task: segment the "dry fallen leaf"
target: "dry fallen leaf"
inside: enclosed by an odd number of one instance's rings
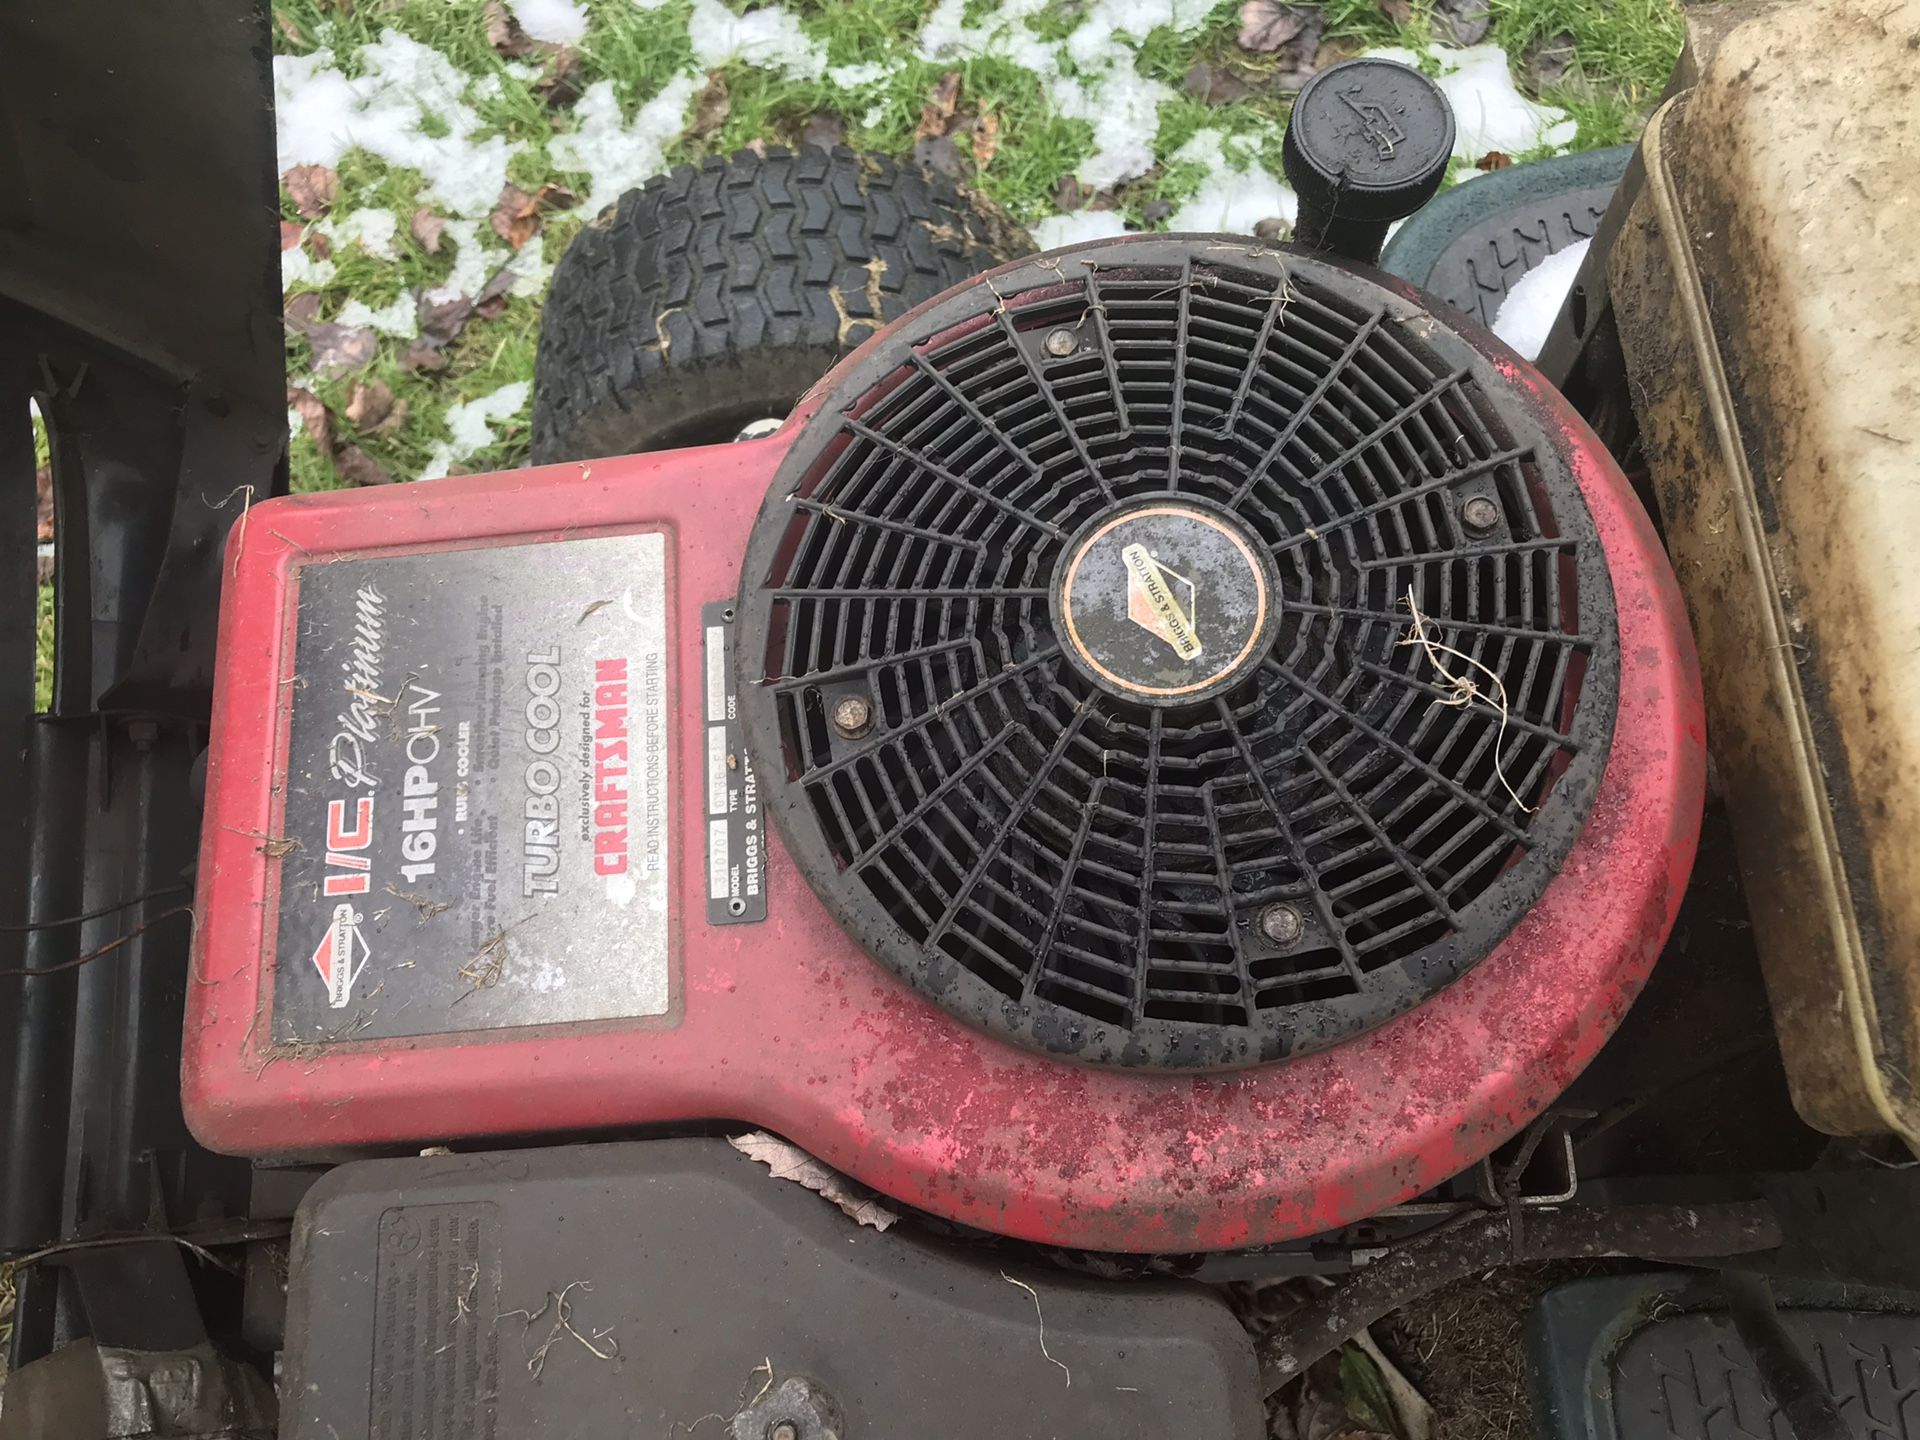
[[[729,1138],[729,1143],[744,1155],[768,1166],[774,1178],[793,1181],[823,1196],[860,1224],[883,1232],[898,1221],[899,1216],[865,1194],[849,1179],[793,1144],[763,1131]]]
[[[280,248],[283,253],[298,247],[305,234],[305,227],[297,222],[281,221],[280,226]]]
[[[363,486],[392,484],[394,478],[388,470],[358,446],[347,444],[334,457],[335,468],[342,477],[354,485]]]
[[[1237,101],[1252,93],[1252,87],[1231,71],[1202,60],[1195,63],[1188,72],[1183,85],[1184,90],[1209,105],[1217,105]]]
[[[430,304],[423,299],[419,312],[421,331],[419,341],[433,349],[439,349],[456,339],[473,313],[473,302],[465,297],[457,296],[449,300],[436,304]]]
[[[1411,0],[1378,0],[1378,9],[1397,26],[1403,27],[1410,23],[1412,16]]]
[[[36,471],[36,538],[39,543],[51,542],[54,538],[54,512],[52,492],[52,471],[50,466],[40,466]]]
[[[724,71],[716,70],[711,72],[695,103],[693,119],[686,133],[693,138],[706,140],[724,126],[731,111],[731,99]]]
[[[390,387],[383,382],[375,380],[370,382],[357,382],[352,386],[345,412],[346,419],[360,432],[376,431],[390,418],[395,406],[395,397]]]
[[[563,45],[555,49],[542,74],[533,84],[532,90],[551,107],[562,108],[572,105],[582,93],[582,60],[578,53],[569,47]]]
[[[311,40],[292,19],[283,13],[276,11],[275,16],[276,22],[283,35],[294,45],[305,47],[311,45]]]
[[[318,396],[308,389],[289,386],[286,393],[288,406],[299,414],[304,429],[323,455],[331,455],[336,445],[335,427],[332,413]]]
[[[984,112],[977,119],[972,136],[972,146],[976,165],[982,170],[987,168],[997,153],[999,145],[1000,125],[999,117],[994,112]]]
[[[326,213],[337,196],[339,184],[338,174],[332,168],[321,165],[301,165],[288,170],[283,177],[283,184],[289,197],[302,215],[310,219],[317,218]]]
[[[288,327],[298,330],[317,319],[322,297],[315,292],[304,292],[285,300],[284,313]]]
[[[846,122],[840,115],[831,112],[821,111],[807,116],[800,129],[800,143],[830,150],[834,147],[846,143]]]
[[[1487,36],[1492,22],[1489,0],[1435,0],[1431,16],[1436,36],[1460,47],[1468,47],[1479,44]]]
[[[474,313],[483,319],[495,319],[505,311],[509,293],[518,276],[510,269],[502,267],[488,281],[474,300]]]
[[[960,149],[955,139],[948,135],[938,135],[916,141],[911,156],[918,165],[952,178],[967,178],[974,168],[971,160]]]
[[[532,39],[500,0],[488,0],[482,13],[487,42],[497,53],[507,58],[524,58],[531,55],[552,53],[557,47],[551,44]]]
[[[956,70],[945,73],[937,83],[922,108],[921,117],[914,136],[916,142],[944,136],[952,129],[962,82],[962,72]]]
[[[414,212],[409,225],[411,235],[427,254],[432,255],[439,253],[442,236],[447,223],[446,219],[426,207],[421,207]]]
[[[444,370],[450,362],[439,346],[423,337],[413,340],[399,362],[403,368],[409,371],[430,373]]]
[[[538,218],[532,195],[507,181],[503,186],[499,199],[490,217],[491,228],[516,250],[521,249],[538,229]]]
[[[1307,13],[1277,0],[1247,0],[1241,9],[1238,43],[1242,48],[1259,53],[1273,53],[1295,38],[1307,23]]]
[[[361,368],[372,361],[377,349],[377,337],[371,327],[347,327],[325,321],[313,321],[295,327],[308,341],[311,348],[314,373],[326,378],[334,378]]]
[[[1486,153],[1476,164],[1476,169],[1483,171],[1491,171],[1510,167],[1513,162],[1510,156],[1504,152],[1494,150]]]
[[[492,228],[516,250],[521,248],[538,232],[545,212],[569,208],[579,203],[579,197],[559,185],[547,184],[531,195],[509,182],[504,185],[491,219]]]
[[[1536,96],[1564,80],[1575,56],[1575,38],[1570,32],[1561,31],[1533,41],[1523,53],[1521,67],[1527,92]]]

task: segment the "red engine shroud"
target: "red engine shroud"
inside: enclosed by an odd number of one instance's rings
[[[673,714],[698,711],[702,603],[732,596],[753,515],[808,409],[766,441],[261,503],[232,534],[223,618],[182,1087],[190,1127],[211,1149],[251,1155],[632,1127],[693,1119],[748,1121],[777,1131],[876,1189],[935,1214],[1024,1240],[1127,1252],[1218,1250],[1304,1237],[1361,1219],[1465,1169],[1536,1116],[1597,1052],[1639,990],[1672,924],[1693,861],[1704,787],[1703,717],[1693,650],[1676,584],[1645,514],[1592,432],[1533,371],[1484,341],[1520,397],[1563,439],[1604,547],[1618,607],[1620,691],[1610,757],[1590,815],[1560,874],[1495,952],[1427,1003],[1364,1036],[1308,1057],[1220,1075],[1095,1069],[1015,1048],[951,1018],[862,954],[831,920],[772,837],[767,860],[769,920],[752,926],[708,927],[701,809],[702,725],[676,723],[671,791],[678,841],[671,1013],[656,1019],[333,1044],[291,1059],[265,1044],[273,966],[275,875],[258,837],[281,833],[295,593],[302,567],[347,554],[435,550],[649,529],[666,534]]]

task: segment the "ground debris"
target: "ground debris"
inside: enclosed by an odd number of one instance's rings
[[[592,1291],[591,1282],[576,1279],[557,1291],[547,1291],[544,1303],[537,1312],[520,1309],[502,1312],[495,1319],[523,1318],[528,1336],[532,1333],[535,1325],[552,1312],[551,1326],[544,1338],[528,1357],[527,1366],[529,1375],[537,1380],[542,1374],[549,1354],[563,1337],[570,1337],[595,1358],[604,1361],[615,1359],[619,1353],[618,1343],[609,1327],[584,1335],[573,1325],[571,1295],[575,1290]]]

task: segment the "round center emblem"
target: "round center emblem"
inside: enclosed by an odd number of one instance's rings
[[[1099,516],[1067,545],[1054,579],[1053,593],[1055,616],[1073,663],[1102,687],[1125,698],[1164,705],[1189,703],[1221,692],[1257,663],[1269,643],[1278,608],[1272,561],[1234,515],[1185,498],[1134,503]]]

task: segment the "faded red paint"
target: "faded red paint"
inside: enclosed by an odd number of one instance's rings
[[[1613,748],[1591,816],[1558,878],[1494,954],[1412,1013],[1324,1053],[1233,1074],[1188,1076],[1087,1068],[1016,1049],[949,1018],[849,945],[773,841],[766,924],[712,929],[705,926],[701,725],[680,727],[672,792],[679,819],[676,1011],[653,1021],[337,1045],[312,1058],[271,1055],[259,1011],[272,986],[270,868],[256,838],[279,827],[292,588],[300,566],[320,556],[649,528],[669,534],[669,634],[679,637],[673,688],[680,713],[697,707],[701,602],[732,595],[752,516],[798,426],[758,443],[266,502],[234,533],[225,606],[183,1081],[191,1127],[213,1149],[253,1155],[617,1129],[691,1119],[739,1120],[773,1128],[882,1192],[936,1214],[1022,1239],[1122,1251],[1221,1249],[1301,1237],[1365,1217],[1466,1168],[1537,1115],[1593,1056],[1637,993],[1668,932],[1692,863],[1704,783],[1703,719],[1692,647],[1676,585],[1646,517],[1592,434],[1530,370],[1498,354],[1511,379],[1565,435],[1606,551],[1619,607],[1621,682]]]

